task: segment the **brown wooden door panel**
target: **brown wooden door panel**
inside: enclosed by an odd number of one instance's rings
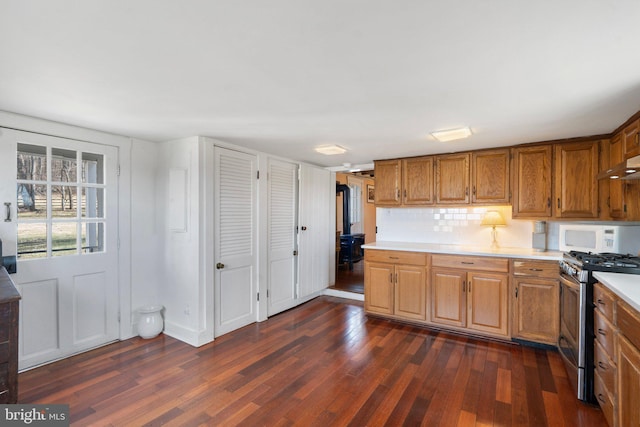
[[[469,187],[469,169],[470,153],[463,153],[454,155],[436,156],[436,202],[439,204],[468,204],[470,200]]]
[[[398,206],[401,202],[400,196],[401,174],[401,160],[384,160],[384,161],[375,161],[375,176],[376,180],[375,189],[375,201],[376,205],[387,206]]]
[[[598,218],[598,184],[596,177],[599,167],[598,141],[589,141],[576,143],[559,144],[555,146],[555,191],[554,212],[556,217],[567,218]]]
[[[467,328],[474,330],[507,336],[508,334],[508,317],[507,319],[508,308],[507,289],[508,279],[507,275],[499,274],[475,273],[476,272],[468,273],[467,292],[467,307],[468,311],[467,324]]]
[[[513,217],[547,218],[552,215],[551,204],[552,182],[551,170],[552,160],[552,147],[548,145],[539,145],[541,146],[514,148],[513,153],[513,197],[512,201]]]
[[[417,266],[397,265],[395,270],[396,278],[394,299],[395,305],[395,309],[394,314],[405,318],[426,321],[426,276],[425,268]]]
[[[509,172],[510,154],[509,148],[496,150],[475,152],[472,153],[472,177],[471,181],[472,185],[472,203],[479,204],[500,204],[509,203],[510,199],[510,176]]]
[[[365,309],[370,312],[385,314],[392,314],[394,306],[393,301],[393,282],[394,266],[390,264],[375,263],[365,262]]]
[[[402,175],[403,181],[403,186],[402,203],[405,205],[431,205],[434,203],[433,188],[434,170],[433,172],[434,157],[419,157],[415,158],[404,159],[402,165],[403,171]]]
[[[433,268],[431,279],[431,322],[461,327],[464,327],[466,322],[466,306],[465,293],[462,287],[466,286],[466,272],[462,271],[450,270]]]

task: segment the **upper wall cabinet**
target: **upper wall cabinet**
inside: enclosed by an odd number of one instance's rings
[[[375,172],[376,182],[375,201],[377,206],[419,206],[430,205],[434,204],[433,189],[433,157],[427,156],[397,160],[391,160],[375,161]]]
[[[432,156],[411,158],[402,160],[402,205],[432,205],[434,202],[433,187],[433,181],[434,171],[433,173],[434,160]]]
[[[634,156],[640,154],[640,144],[639,137],[640,131],[640,119],[633,122],[624,128],[620,133],[622,141],[623,146],[625,151],[625,158],[629,158]]]
[[[402,181],[402,172],[401,168],[402,160],[383,160],[381,161],[375,161],[375,176],[376,182],[375,187],[375,204],[378,206],[400,206],[401,202],[400,193],[400,188]]]
[[[441,205],[450,204],[468,204],[470,200],[469,182],[470,172],[469,165],[470,157],[470,153],[457,153],[459,154],[445,155],[436,157],[436,203]]]
[[[624,189],[625,185],[624,181],[617,179],[608,179],[609,191],[609,195],[607,203],[609,214],[612,218],[619,219],[623,219],[626,217],[625,194]],[[621,134],[618,134],[611,139],[608,145],[609,155],[609,167],[616,165],[624,160],[624,142]]]
[[[554,147],[555,171],[555,191],[554,216],[558,218],[598,218],[598,182],[596,178],[599,168],[599,141],[588,141],[583,142],[559,144]]]
[[[512,206],[514,219],[523,217],[546,218],[551,217],[552,213],[551,205],[552,179],[552,148],[549,144],[530,147],[521,147],[513,149],[513,180],[514,194]]]
[[[506,204],[510,202],[510,176],[509,172],[510,154],[509,149],[498,149],[496,150],[472,152],[471,163],[471,178],[472,192],[471,201],[475,204]]]

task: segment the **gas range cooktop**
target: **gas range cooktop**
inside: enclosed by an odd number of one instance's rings
[[[628,254],[604,253],[596,254],[587,252],[571,251],[565,254],[564,259],[578,265],[583,269],[595,271],[607,271],[632,274],[640,274],[640,257],[635,256]]]

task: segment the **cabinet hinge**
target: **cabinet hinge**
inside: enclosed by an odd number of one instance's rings
[[[260,301],[260,294],[258,291],[257,296],[257,301]]]
[[[260,177],[260,173],[258,170],[256,174],[256,179],[258,179],[259,181]]]
[[[119,163],[117,166],[117,176],[119,177],[121,173],[121,168]]]

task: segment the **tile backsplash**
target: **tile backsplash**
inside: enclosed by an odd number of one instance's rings
[[[507,226],[497,227],[497,239],[500,246],[505,247],[532,248],[532,234],[534,227],[534,220],[512,220],[510,206],[487,207],[449,208],[376,208],[376,214],[377,232],[376,241],[392,241],[481,246],[491,246],[491,227],[480,225],[485,212],[489,210],[498,210],[504,218]],[[547,250],[558,250],[558,223],[547,222]]]

